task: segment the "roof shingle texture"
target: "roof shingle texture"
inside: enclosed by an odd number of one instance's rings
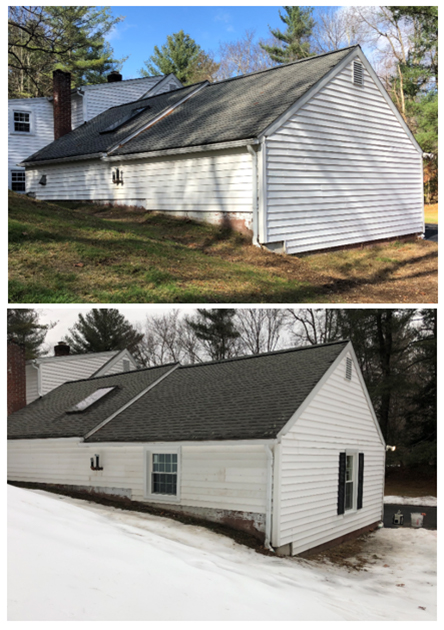
[[[258,137],[266,128],[284,113],[316,83],[350,53],[351,48],[302,60],[267,70],[208,85],[178,107],[169,115],[163,118],[115,151],[113,155],[124,155],[136,153],[197,146]],[[141,123],[150,120],[148,111],[146,120],[140,116],[137,121],[124,126],[119,131],[101,136],[98,132],[123,116],[127,108],[133,108],[135,103],[108,110],[85,125],[62,137],[27,159],[28,162],[97,153],[106,150],[129,134]],[[138,102],[152,105],[153,109],[158,113],[184,96],[187,90],[194,90],[197,85],[175,91]],[[110,143],[112,135],[115,139]]]
[[[115,441],[120,442],[143,441],[149,442],[164,441],[264,439],[274,438],[303,402],[348,343],[341,342],[200,365],[179,367],[146,394],[90,437],[87,442]]]
[[[171,369],[172,365],[134,371],[77,381],[68,382],[50,392],[41,398],[36,400],[8,417],[8,439],[82,437],[91,430]],[[116,389],[84,411],[79,413],[66,413],[66,410],[73,406],[100,388],[116,386]]]

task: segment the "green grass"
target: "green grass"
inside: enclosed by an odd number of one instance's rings
[[[78,203],[57,204],[41,202],[10,192],[9,201],[9,302],[17,303],[291,303],[363,301],[356,289],[365,285],[369,294],[378,274],[383,272],[384,279],[413,256],[429,256],[429,251],[408,250],[411,245],[381,247],[376,253],[369,250],[352,250],[307,256],[301,258],[277,255],[252,246],[249,239],[229,230],[188,220],[179,220],[158,214]]]

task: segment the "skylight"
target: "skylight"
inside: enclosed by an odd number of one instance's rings
[[[148,109],[150,109],[150,106],[146,106],[142,107],[133,109],[128,113],[113,123],[103,130],[98,133],[102,134],[108,133],[118,129],[124,124],[137,116]]]
[[[72,413],[81,412],[85,410],[112,391],[116,387],[112,387],[100,388],[88,396],[72,407],[67,410],[67,413]]]

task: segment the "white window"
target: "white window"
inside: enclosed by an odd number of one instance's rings
[[[180,454],[178,449],[170,448],[157,448],[153,447],[146,453],[146,468],[147,472],[146,479],[146,496],[153,500],[168,501],[178,501],[180,492],[179,491]]]
[[[18,192],[25,192],[26,188],[25,171],[11,171],[11,190]]]
[[[14,132],[19,133],[31,133],[31,113],[24,111],[14,111],[13,116]]]
[[[346,453],[346,464],[345,487],[345,511],[354,509],[355,505],[355,490],[356,486],[355,473],[355,455]]]

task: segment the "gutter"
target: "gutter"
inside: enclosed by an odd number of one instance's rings
[[[105,154],[100,158],[104,161],[122,161],[139,159],[160,157],[168,155],[172,155],[203,152],[211,150],[218,150],[241,147],[254,144],[259,144],[259,140],[255,138],[240,140],[223,142],[204,145],[199,145],[188,147],[167,149],[155,151],[144,152],[129,154],[112,155],[112,156]]]
[[[258,226],[258,180],[257,157],[257,152],[253,148],[252,144],[247,144],[246,148],[252,157],[252,190],[253,198],[252,202],[253,218],[253,245],[260,247],[259,239]]]
[[[271,551],[275,552],[271,545],[272,512],[272,492],[273,462],[274,458],[273,451],[270,445],[266,444],[265,447],[267,458],[267,489],[266,508],[265,531],[265,539],[264,546]]]

